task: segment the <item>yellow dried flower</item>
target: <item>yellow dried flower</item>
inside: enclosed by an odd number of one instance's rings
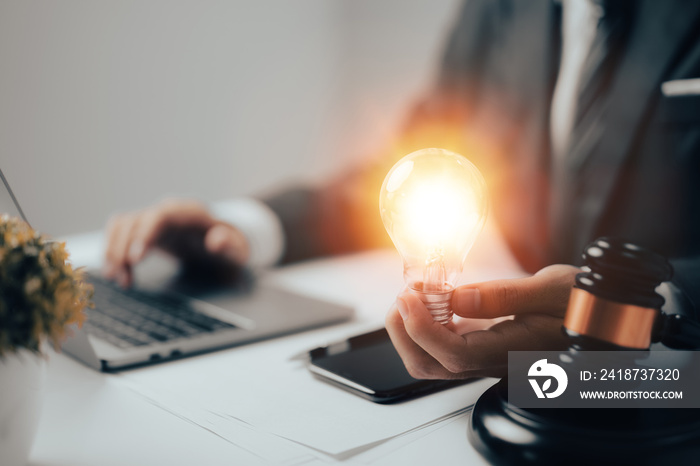
[[[42,341],[47,340],[57,349],[65,337],[67,326],[74,323],[81,325],[85,318],[83,311],[86,306],[92,307],[92,286],[84,281],[84,275],[81,269],[74,270],[69,262],[64,243],[55,242],[35,231],[20,219],[3,214],[0,218],[0,356],[24,348],[38,352]]]

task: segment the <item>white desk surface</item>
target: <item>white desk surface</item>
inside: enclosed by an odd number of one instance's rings
[[[259,451],[239,446],[228,438],[158,406],[119,382],[119,375],[100,374],[61,354],[52,354],[49,363],[47,384],[41,421],[29,464],[46,466],[69,465],[213,465],[234,464],[241,465],[270,464]],[[381,325],[386,311],[396,295],[403,288],[401,263],[394,251],[375,251],[355,255],[315,261],[283,268],[268,273],[264,278],[303,293],[353,305],[356,310],[356,319],[347,323],[246,346],[254,359],[257,349],[269,351],[272,345],[283,345],[295,338],[309,348]],[[336,458],[304,446],[295,445],[297,454],[276,464],[299,465],[331,464],[337,462],[352,464],[472,464],[486,464],[465,438],[470,413],[465,413],[403,437],[390,440],[359,454],[343,458]],[[519,275],[516,264],[502,251],[500,240],[486,229],[470,255],[464,281],[477,281]],[[101,234],[95,233],[66,238],[75,265],[99,266]]]

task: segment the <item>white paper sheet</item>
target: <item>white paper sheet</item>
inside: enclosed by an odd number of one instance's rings
[[[332,455],[339,455],[350,450],[393,437],[446,416],[474,403],[480,394],[496,381],[487,379],[407,402],[393,405],[378,405],[314,379],[301,361],[289,361],[286,355],[295,354],[308,345],[304,338],[293,338],[280,341],[273,345],[255,345],[122,374],[134,390],[152,393],[169,393],[165,403],[187,403],[223,416],[230,416],[252,426]]]
[[[124,388],[117,377],[106,376],[73,361],[63,355],[50,354],[46,390],[39,428],[30,458],[29,464],[36,465],[106,466],[149,465],[187,466],[191,465],[226,466],[233,464],[266,466],[271,463],[262,456],[240,447],[235,441],[226,441],[152,406],[142,396]],[[0,464],[5,465],[3,452],[0,452]]]
[[[283,464],[299,461],[311,456],[308,449],[301,445],[260,430],[236,418],[223,414],[212,412],[200,406],[196,406],[183,400],[182,398],[165,391],[153,391],[146,389],[143,385],[137,386],[121,377],[116,379],[121,385],[135,392],[151,404],[217,435],[240,448],[270,463]]]

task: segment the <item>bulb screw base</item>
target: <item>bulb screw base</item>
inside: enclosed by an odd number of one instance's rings
[[[452,321],[453,313],[451,306],[451,302],[454,288],[450,287],[447,291],[425,291],[409,286],[408,288],[410,293],[417,297],[423,302],[435,321],[444,325]]]

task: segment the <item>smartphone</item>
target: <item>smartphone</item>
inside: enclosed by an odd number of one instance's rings
[[[467,383],[475,379],[465,380],[421,380],[413,378],[408,372],[394,347],[386,330],[382,329],[356,336],[331,345],[310,350],[308,368],[317,378],[369,400],[379,403],[393,403],[418,397]]]

